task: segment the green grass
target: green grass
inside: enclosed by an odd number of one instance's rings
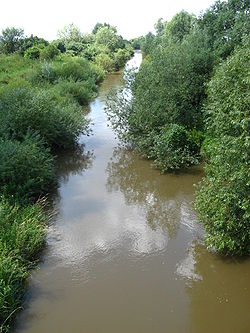
[[[41,207],[45,204],[42,202],[23,208],[16,204],[9,203],[6,199],[2,199],[0,206],[0,332],[7,332],[11,323],[15,316],[16,312],[20,309],[26,288],[26,281],[31,268],[34,267],[34,261],[37,259],[45,241],[46,230],[46,226],[48,218]]]
[[[16,54],[10,55],[6,55],[0,54],[0,88],[12,82],[17,81],[23,81],[27,80],[31,72],[35,70],[35,69],[39,67],[40,63],[38,60],[33,60],[25,58],[20,55]]]

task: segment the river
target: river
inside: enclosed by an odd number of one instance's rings
[[[203,230],[197,222],[197,217],[192,207],[194,184],[201,180],[203,173],[201,167],[191,168],[187,173],[162,175],[159,171],[152,168],[150,162],[142,159],[133,152],[118,147],[118,142],[111,128],[107,126],[107,119],[104,111],[105,99],[111,88],[119,89],[122,74],[118,73],[107,77],[100,88],[99,95],[90,105],[89,116],[92,122],[93,135],[79,138],[84,145],[84,149],[64,156],[59,159],[59,185],[58,194],[54,204],[58,212],[54,222],[49,229],[47,246],[38,269],[32,273],[23,311],[18,315],[15,333],[22,333],[175,333],[250,333],[250,261],[226,259],[210,252],[202,245]],[[141,60],[140,52],[127,65],[139,64]]]

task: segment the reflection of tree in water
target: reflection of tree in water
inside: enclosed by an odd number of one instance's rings
[[[189,209],[189,203],[192,198],[194,178],[196,176],[190,175],[162,175],[156,170],[152,169],[147,161],[139,159],[137,155],[131,151],[122,148],[118,148],[114,150],[113,156],[107,167],[107,172],[108,176],[106,186],[108,191],[116,191],[120,190],[123,194],[128,205],[137,205],[145,212],[147,222],[153,230],[159,227],[167,228],[170,237],[172,238],[176,236],[180,224],[183,217],[183,211]]]
[[[197,243],[193,243],[191,249],[188,253],[187,257],[177,268],[177,274],[185,272],[181,275],[189,280],[187,284],[187,292],[190,298],[190,327],[187,333],[196,333],[225,332],[229,333],[242,332],[249,332],[250,322],[249,309],[250,291],[249,287],[250,271],[250,259],[248,258],[241,260],[232,259],[223,257],[210,252],[203,246]]]
[[[92,166],[93,159],[94,157],[93,152],[88,151],[84,153],[84,144],[80,144],[76,146],[74,150],[64,151],[63,154],[59,155],[56,162],[57,166],[57,170],[59,179],[59,183],[61,181],[67,182],[70,175],[81,175],[84,171]]]
[[[88,151],[84,153],[84,144],[79,144],[72,150],[65,150],[61,153],[59,152],[56,159],[56,163],[57,175],[58,177],[56,186],[52,187],[47,199],[47,209],[54,217],[53,221],[56,218],[60,201],[59,186],[60,182],[66,183],[68,180],[70,175],[80,175],[92,166],[93,159],[94,157],[93,152]]]

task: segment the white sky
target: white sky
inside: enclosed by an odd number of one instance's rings
[[[154,30],[154,25],[161,16],[164,20],[169,20],[178,12],[183,9],[189,12],[197,15],[203,10],[207,9],[215,0],[143,0],[140,1],[132,0],[121,1],[117,0],[72,0],[68,1],[58,0],[2,0],[0,8],[0,31],[5,28],[12,26],[24,29],[26,35],[33,34],[46,39],[51,40],[56,38],[57,31],[72,22],[78,26],[82,32],[90,32],[97,22],[106,22],[117,27],[119,34],[128,39],[142,35]]]

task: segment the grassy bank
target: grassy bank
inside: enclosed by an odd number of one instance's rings
[[[10,322],[14,317],[16,313],[20,308],[25,291],[26,281],[30,270],[34,265],[45,242],[46,228],[48,218],[43,210],[43,203],[41,202],[23,207],[17,204],[9,203],[8,200],[2,198],[0,205],[0,290],[0,332],[4,332],[8,331]]]

